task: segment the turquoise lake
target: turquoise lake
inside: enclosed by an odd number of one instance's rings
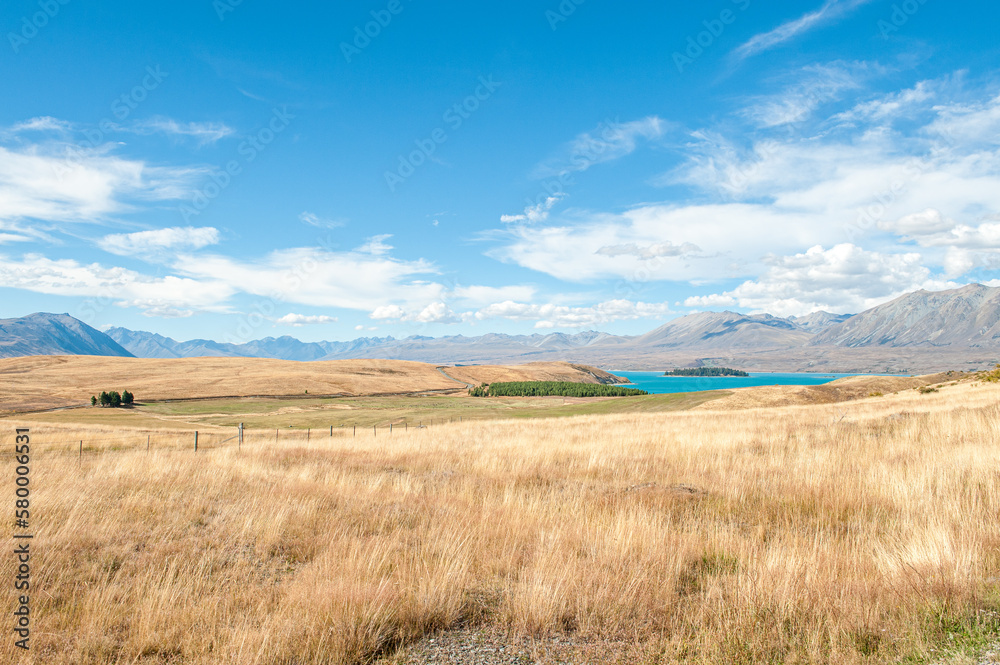
[[[809,373],[750,373],[750,377],[673,377],[663,376],[663,372],[647,372],[613,371],[616,375],[629,379],[635,387],[656,394],[691,392],[733,388],[775,385],[819,385],[847,376],[857,376],[855,374]]]

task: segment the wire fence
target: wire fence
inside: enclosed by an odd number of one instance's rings
[[[118,453],[157,452],[188,452],[194,454],[225,448],[241,449],[246,446],[302,444],[330,440],[370,436],[374,438],[397,435],[425,429],[430,425],[420,422],[414,425],[408,422],[369,426],[353,425],[332,425],[323,429],[307,428],[248,429],[241,426],[227,431],[154,431],[139,433],[115,432],[63,438],[57,434],[41,431],[31,434],[32,457],[75,457],[81,460],[87,457]],[[13,445],[0,448],[0,458],[14,457],[16,453]],[[462,422],[458,420],[441,420],[437,424]]]

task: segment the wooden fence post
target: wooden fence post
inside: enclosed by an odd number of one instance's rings
[[[333,427],[331,424],[330,429],[330,436],[332,439],[333,433]]]
[[[311,428],[308,428],[307,431],[307,442],[310,441],[311,437]]]
[[[357,437],[356,436],[356,425],[354,425],[353,428],[353,436]]]
[[[79,444],[79,457],[81,464],[82,462],[82,449],[83,441],[81,440]]]
[[[147,453],[149,452],[150,446],[150,435],[147,435]]]
[[[194,451],[197,452],[198,450],[198,441],[199,435],[197,430],[195,433]]]

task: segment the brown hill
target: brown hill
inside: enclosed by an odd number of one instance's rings
[[[158,359],[117,358],[84,356],[48,356],[0,359],[0,413],[20,412],[89,404],[90,397],[106,390],[130,390],[140,401],[224,397],[313,395],[372,395],[464,390],[463,382],[476,383],[509,376],[511,380],[560,380],[597,383],[599,376],[612,376],[594,368],[557,362],[532,364],[514,367],[485,366],[438,369],[435,365],[407,361],[385,360],[343,360],[306,363],[266,359],[224,358]]]

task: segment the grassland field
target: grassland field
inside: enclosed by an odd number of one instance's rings
[[[81,408],[0,417],[5,462],[17,427],[28,427],[39,448],[32,467],[34,647],[27,656],[0,640],[0,661],[37,665],[404,663],[431,639],[463,631],[544,645],[554,634],[575,645],[557,657],[538,645],[535,662],[710,663],[918,663],[954,665],[978,664],[1000,629],[1000,386],[948,374],[929,377],[848,381],[815,390],[789,387],[621,398],[468,398],[460,388],[449,394],[239,397],[147,402],[134,409]],[[249,427],[244,445],[223,444],[239,421]],[[67,400],[68,391],[35,382],[37,393]],[[0,581],[13,576],[13,557],[0,557]],[[415,368],[422,380],[449,380],[439,372]],[[370,426],[407,422],[391,436]],[[198,454],[191,449],[192,429],[204,438]],[[547,366],[548,375],[581,370]],[[493,368],[493,376],[510,377],[515,370]],[[0,537],[10,538],[12,526],[4,521]],[[75,441],[87,441],[81,459]]]

